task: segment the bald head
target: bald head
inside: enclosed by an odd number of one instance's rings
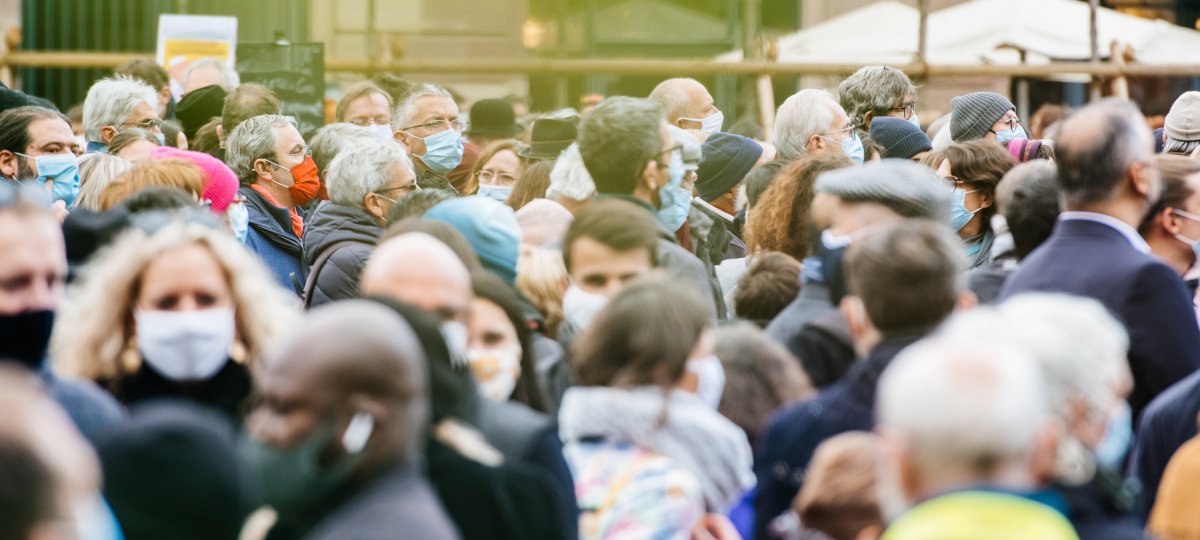
[[[649,99],[659,104],[665,111],[668,123],[678,126],[680,118],[695,119],[702,119],[715,111],[714,101],[708,90],[700,83],[694,79],[688,78],[671,78],[660,83],[649,95]],[[699,128],[694,123],[679,127],[692,128]]]
[[[259,391],[265,404],[256,408],[248,425],[258,439],[275,446],[288,447],[307,436],[325,418],[333,417],[344,423],[359,413],[370,414],[374,424],[370,454],[378,461],[417,455],[428,414],[425,356],[413,330],[397,313],[381,305],[364,300],[351,300],[332,304],[312,311],[293,335],[265,362],[259,381]],[[311,411],[314,417],[307,422],[288,422],[272,425],[270,416],[287,414],[296,409]]]
[[[460,260],[450,248],[430,235],[422,233],[408,233],[389,239],[376,248],[363,271],[361,291],[366,296],[382,296],[409,304],[436,315],[444,321],[457,320],[461,322],[465,320],[473,294],[469,272]]]
[[[1131,177],[1147,174],[1139,171],[1153,169],[1154,145],[1152,135],[1142,115],[1132,103],[1118,99],[1106,99],[1083,108],[1064,122],[1055,143],[1059,183],[1069,209],[1110,200],[1124,193]],[[1152,183],[1146,178],[1137,178],[1145,184]]]

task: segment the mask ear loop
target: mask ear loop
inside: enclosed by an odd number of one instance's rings
[[[362,452],[365,447],[374,427],[374,418],[368,413],[360,411],[354,415],[343,434],[341,441],[343,448],[350,454],[358,454]]]

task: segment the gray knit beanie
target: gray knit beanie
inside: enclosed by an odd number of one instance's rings
[[[994,124],[1007,112],[1016,108],[1005,96],[992,92],[976,92],[956,97],[951,100],[952,110],[952,115],[950,128],[953,141],[959,143],[984,137]]]
[[[820,174],[815,181],[815,192],[835,196],[846,202],[873,202],[884,205],[903,217],[928,219],[949,224],[949,206],[952,190],[948,183],[938,178],[930,168],[904,159],[889,158],[876,162],[868,162],[862,166],[838,169]]]
[[[1168,138],[1180,141],[1193,141],[1200,140],[1200,91],[1188,91],[1183,94],[1174,102],[1165,118],[1164,130]]]

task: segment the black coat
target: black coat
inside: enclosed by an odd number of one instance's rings
[[[1197,416],[1200,412],[1200,371],[1176,384],[1160,395],[1143,412],[1128,465],[1143,487],[1139,509],[1142,519],[1147,518],[1154,503],[1161,480],[1170,459],[1181,446],[1197,434]]]
[[[870,431],[875,425],[875,395],[879,377],[890,363],[902,350],[922,337],[923,333],[913,333],[886,338],[848,372],[844,379],[824,390],[815,399],[786,408],[772,416],[760,446],[760,454],[755,461],[755,471],[758,478],[758,492],[755,499],[755,538],[767,538],[767,526],[774,518],[788,509],[803,484],[805,471],[816,448],[828,438],[850,431]]]
[[[1081,540],[1141,540],[1146,537],[1142,526],[1130,511],[1133,493],[1125,488],[1119,477],[1106,471],[1101,471],[1089,482],[1080,486],[1053,486],[1054,491],[1064,499],[1068,508],[1068,517]]]
[[[359,297],[359,277],[382,231],[373,217],[364,210],[335,204],[331,202],[323,202],[309,217],[304,230],[302,262],[306,272],[311,272],[313,263],[328,249],[340,242],[354,242],[338,247],[327,260],[317,276],[310,305],[313,307],[338,300],[355,298]]]
[[[247,399],[253,389],[253,385],[248,368],[240,363],[229,361],[212,377],[202,381],[183,383],[167,379],[152,367],[149,363],[143,362],[140,369],[135,373],[113,381],[101,381],[119,401],[130,407],[141,402],[162,398],[182,399],[207,406],[223,413],[235,424],[239,424],[245,410]]]
[[[1010,276],[1000,293],[1000,302],[1024,292],[1059,292],[1097,299],[1124,324],[1130,336],[1129,361],[1134,380],[1134,388],[1129,400],[1134,417],[1158,394],[1200,368],[1200,334],[1192,300],[1179,276],[1151,255],[1134,247],[1129,239],[1114,227],[1101,223],[1076,219],[1060,219],[1050,237],[1026,258]]]

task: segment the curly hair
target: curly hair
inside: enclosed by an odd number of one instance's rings
[[[808,218],[814,195],[813,187],[816,177],[825,172],[851,166],[852,162],[843,154],[828,156],[816,156],[798,160],[785,167],[761,196],[759,202],[750,213],[746,227],[748,252],[777,251],[789,255],[797,260],[802,260],[809,255],[810,246]]]
[[[230,288],[236,315],[237,342],[246,354],[232,354],[233,359],[254,368],[266,348],[292,326],[300,314],[298,302],[277,285],[261,262],[230,235],[197,224],[175,223],[151,235],[137,229],[131,229],[98,255],[84,270],[61,309],[54,333],[53,356],[57,368],[63,373],[88,379],[114,381],[137,371],[141,364],[140,355],[126,353],[134,336],[133,313],[144,272],[157,258],[177,249],[192,245],[203,246],[216,259]]]

